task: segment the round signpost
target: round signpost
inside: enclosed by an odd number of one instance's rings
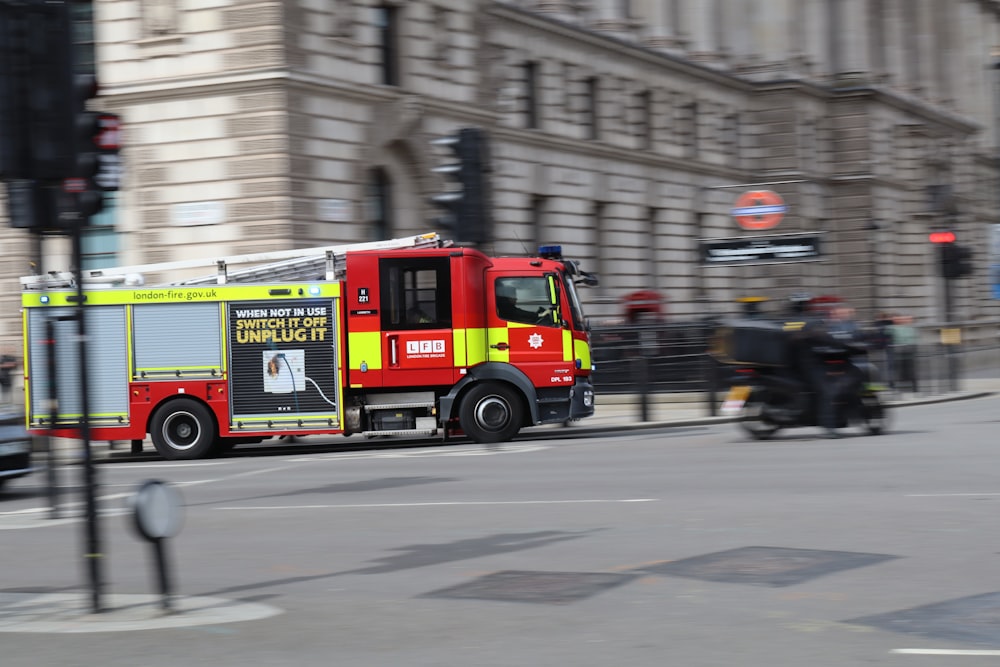
[[[775,192],[770,190],[754,190],[742,193],[737,199],[731,212],[737,223],[742,229],[750,231],[759,231],[772,229],[780,223],[787,209],[783,198]]]
[[[175,488],[160,480],[147,480],[141,484],[130,500],[136,530],[141,537],[152,544],[156,561],[162,608],[169,611],[171,607],[170,594],[170,580],[163,542],[168,538],[173,537],[179,532],[182,521],[182,502],[180,494]]]

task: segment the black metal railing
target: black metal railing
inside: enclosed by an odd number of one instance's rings
[[[718,362],[708,355],[708,346],[716,324],[708,321],[645,323],[632,325],[594,326],[591,332],[594,367],[593,381],[598,394],[629,394],[700,393],[723,391],[727,372]],[[920,340],[913,355],[914,386],[899,382],[899,359],[891,364],[892,350],[870,350],[869,361],[875,366],[880,382],[896,385],[897,390],[923,394],[935,394],[960,389],[963,378],[987,368],[1000,369],[1000,344],[996,323],[988,322],[964,325],[961,343],[942,344],[939,325],[919,326]]]

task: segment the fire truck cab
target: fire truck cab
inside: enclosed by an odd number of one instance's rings
[[[543,247],[535,258],[492,258],[474,249],[453,246],[431,234],[379,243],[261,255],[217,261],[218,274],[153,287],[128,285],[139,269],[165,271],[170,264],[83,272],[84,304],[78,308],[75,291],[60,283],[76,276],[31,276],[22,279],[28,428],[74,437],[81,424],[74,312],[83,311],[88,334],[89,430],[94,440],[128,440],[139,450],[147,434],[159,453],[167,459],[198,459],[243,443],[284,435],[349,434],[410,436],[464,434],[478,443],[509,441],[525,426],[581,419],[594,413],[589,335],[576,287],[597,282],[553,246]],[[257,266],[233,273],[229,266],[249,262],[256,258]]]

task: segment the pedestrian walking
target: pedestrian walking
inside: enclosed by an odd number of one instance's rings
[[[892,344],[891,327],[893,323],[893,314],[884,311],[879,313],[873,322],[870,348],[875,351],[882,365],[882,372],[879,377],[892,387],[895,383],[894,372],[894,361],[892,353]]]
[[[895,372],[895,385],[897,389],[902,390],[906,389],[914,393],[918,392],[918,385],[916,369],[916,357],[918,341],[918,331],[913,325],[913,317],[909,315],[896,315],[890,328],[891,336],[891,350]]]

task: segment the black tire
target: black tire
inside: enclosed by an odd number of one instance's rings
[[[870,435],[881,435],[886,431],[888,424],[888,414],[886,408],[875,394],[863,395],[861,398],[861,412],[862,420],[866,429]]]
[[[780,426],[763,420],[763,414],[765,406],[764,396],[756,389],[747,400],[743,408],[739,424],[754,440],[764,440],[770,438],[779,430]]]
[[[459,419],[460,425],[465,434],[477,443],[493,443],[509,441],[519,432],[526,414],[523,400],[519,393],[508,385],[494,382],[483,382],[472,386],[462,398],[459,410]]]
[[[157,409],[151,421],[150,430],[151,439],[159,454],[164,458],[170,460],[188,460],[209,457],[215,449],[217,435],[213,416],[205,405],[195,400],[187,398],[179,398],[170,401]]]

